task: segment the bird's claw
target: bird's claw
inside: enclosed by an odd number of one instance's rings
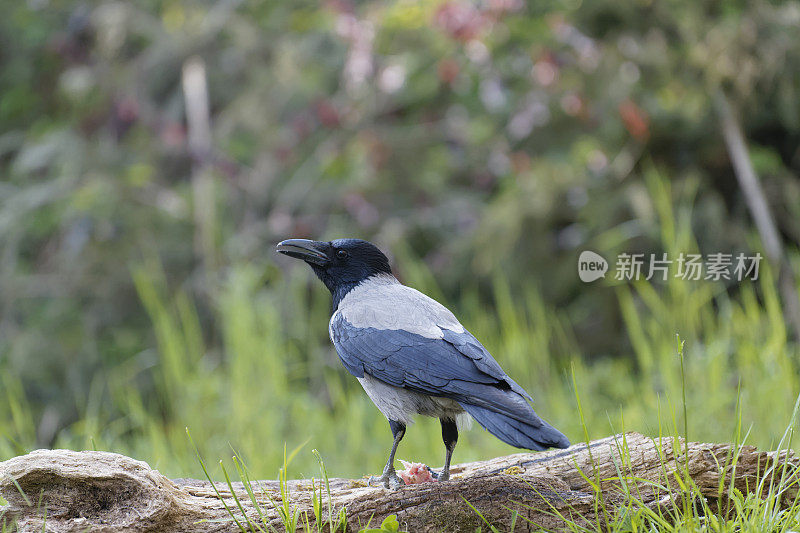
[[[428,466],[426,466],[431,475],[437,482],[448,481],[449,479],[449,471],[445,471],[437,472],[432,469]]]
[[[380,476],[370,476],[367,484],[372,487],[374,483],[379,482],[387,489],[396,490],[400,489],[405,483],[394,471],[389,472],[385,472]]]

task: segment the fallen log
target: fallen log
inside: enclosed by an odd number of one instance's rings
[[[751,446],[733,447],[729,444],[685,443],[679,439],[655,439],[630,432],[550,452],[516,454],[483,461],[452,466],[450,482],[408,485],[397,491],[368,486],[364,479],[330,479],[331,503],[334,514],[346,508],[348,531],[356,531],[370,523],[373,528],[389,515],[396,515],[402,530],[415,532],[472,531],[485,524],[470,505],[501,530],[507,529],[516,510],[516,531],[565,530],[565,518],[590,528],[602,530],[608,517],[630,503],[630,494],[635,495],[636,504],[667,512],[675,502],[676,477],[691,478],[694,495],[723,506],[731,483],[744,494],[765,488],[783,472],[795,477],[799,460],[790,452],[763,452]],[[241,530],[228,512],[229,508],[245,528],[248,520],[284,531],[277,507],[283,504],[278,481],[253,482],[255,506],[242,483],[227,484],[188,479],[170,480],[143,462],[109,452],[54,450],[38,450],[0,463],[0,496],[8,502],[0,511],[5,520],[15,522],[20,532],[235,532]],[[313,524],[312,495],[322,498],[320,522],[327,521],[330,508],[318,481],[312,487],[312,480],[289,480],[289,508],[300,510]],[[784,495],[787,505],[797,493],[788,491]]]

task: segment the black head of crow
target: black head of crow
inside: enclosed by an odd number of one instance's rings
[[[381,480],[386,487],[398,488],[402,484],[393,467],[396,449],[414,415],[419,414],[440,418],[446,453],[444,468],[437,476],[440,481],[448,480],[451,457],[458,437],[457,419],[466,414],[471,415],[481,426],[506,443],[520,448],[542,450],[550,447],[565,448],[570,444],[563,434],[537,416],[529,403],[533,399],[510,378],[477,339],[465,329],[448,309],[415,289],[403,285],[393,276],[386,256],[373,244],[359,239],[342,239],[326,242],[290,238],[278,244],[277,251],[306,262],[332,293],[334,310],[329,325],[330,337],[346,369],[357,378],[373,402],[387,418],[394,437],[394,442]]]

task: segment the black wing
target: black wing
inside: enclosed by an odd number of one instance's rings
[[[485,386],[492,386],[502,390],[512,390],[530,400],[528,394],[506,374],[485,348],[467,331],[460,333],[443,329],[444,338],[430,338],[403,330],[390,330],[354,327],[338,313],[332,320],[330,327],[331,338],[344,365],[350,373],[361,378],[365,373],[391,385],[423,393],[451,398],[457,401],[470,399],[485,392]]]

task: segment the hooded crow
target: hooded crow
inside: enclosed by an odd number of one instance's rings
[[[440,482],[448,479],[451,459],[458,436],[457,417],[466,413],[499,439],[515,447],[535,450],[569,447],[569,441],[562,433],[537,416],[529,403],[532,399],[525,390],[509,377],[479,341],[463,327],[453,314],[441,304],[416,290],[400,283],[393,275],[387,257],[373,244],[359,239],[342,239],[326,242],[289,238],[278,244],[276,251],[306,262],[331,292],[333,299],[333,312],[329,325],[329,335],[346,369],[357,378],[375,405],[388,419],[394,440],[381,480],[386,488],[399,488],[403,483],[393,467],[396,450],[415,414],[440,418],[446,453],[444,467],[437,477]]]

